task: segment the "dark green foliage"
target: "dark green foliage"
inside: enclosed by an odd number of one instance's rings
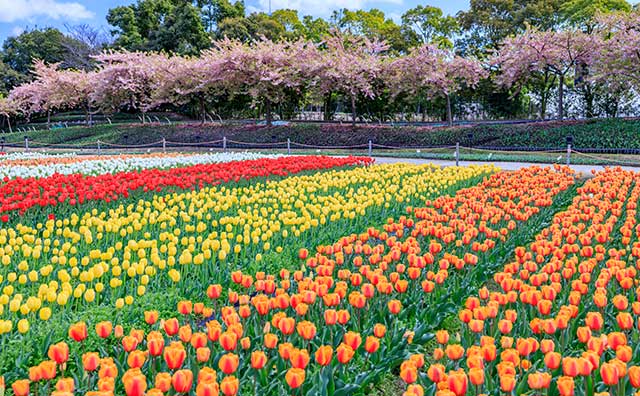
[[[287,138],[294,142],[322,146],[337,146],[366,145],[370,138],[376,144],[407,147],[426,146],[449,146],[459,142],[464,146],[566,148],[566,136],[572,136],[574,148],[596,148],[600,149],[615,148],[640,148],[640,120],[623,120],[610,119],[606,120],[551,122],[525,124],[475,125],[447,128],[430,128],[406,126],[396,126],[358,125],[355,130],[347,125],[296,124],[268,127],[253,125],[214,125],[184,124],[164,125],[120,124],[95,126],[91,128],[77,127],[47,131],[27,132],[30,140],[46,143],[63,144],[74,144],[95,142],[99,139],[103,142],[123,144],[144,144],[160,141],[163,137],[170,141],[183,142],[202,142],[220,140],[224,136],[232,140],[255,143],[286,142]],[[24,144],[24,133],[3,134],[7,142]]]

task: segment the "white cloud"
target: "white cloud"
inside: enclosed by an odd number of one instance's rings
[[[294,9],[299,11],[301,15],[309,15],[326,17],[331,15],[333,11],[345,8],[352,9],[361,9],[367,7],[367,3],[371,3],[371,0],[271,0],[271,10],[284,9]],[[269,8],[269,0],[258,0],[258,7],[248,7],[248,11],[259,11],[268,12]],[[382,2],[392,4],[401,5],[404,0],[377,0],[376,3]]]
[[[0,22],[9,23],[21,20],[31,20],[37,17],[47,17],[53,19],[66,19],[74,21],[85,19],[90,19],[94,17],[94,13],[86,9],[85,6],[77,2],[62,2],[55,0],[0,0]]]
[[[12,29],[11,34],[13,36],[18,36],[23,33],[25,29],[22,27],[17,26]]]

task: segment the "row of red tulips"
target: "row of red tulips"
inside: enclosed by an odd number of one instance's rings
[[[216,395],[255,394],[275,395],[286,394],[342,395],[368,392],[369,386],[392,367],[399,365],[412,343],[422,344],[429,339],[425,326],[431,319],[430,314],[440,308],[437,303],[447,296],[447,290],[478,271],[490,253],[500,247],[518,227],[524,227],[531,218],[575,181],[569,170],[532,168],[513,173],[494,174],[476,187],[461,190],[453,197],[442,197],[426,203],[426,208],[408,209],[408,215],[395,222],[391,220],[381,229],[370,228],[367,233],[344,237],[334,245],[317,247],[315,255],[303,248],[299,256],[306,262],[302,269],[291,273],[283,269],[277,274],[234,272],[229,285],[212,285],[206,290],[210,301],[205,304],[183,301],[176,307],[180,317],[159,320],[157,311],[145,312],[145,328],[131,329],[105,322],[90,325],[78,322],[69,328],[70,344],[62,340],[45,348],[49,359],[33,366],[28,373],[9,373],[7,377],[16,396],[47,392],[60,396],[72,394],[103,395],[124,394],[130,396],[174,394]],[[421,354],[413,354],[410,360],[415,367],[421,367],[425,361]]]
[[[24,179],[20,178],[9,179],[0,184],[0,212],[6,212],[0,219],[5,222],[10,220],[10,216],[7,212],[16,212],[20,214],[33,207],[52,207],[62,203],[74,205],[92,201],[114,201],[127,196],[135,191],[143,191],[158,192],[166,188],[183,189],[192,189],[204,186],[259,177],[284,176],[310,170],[317,170],[338,167],[370,164],[373,160],[363,157],[294,156],[196,165],[187,167],[166,169],[147,169],[136,172],[125,172],[92,176],[77,174]]]

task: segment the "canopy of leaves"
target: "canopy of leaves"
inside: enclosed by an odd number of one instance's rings
[[[210,46],[210,39],[205,29],[200,11],[194,4],[186,0],[140,0],[135,4],[117,7],[109,10],[107,20],[114,28],[111,33],[116,37],[114,46],[130,50],[157,51],[163,51],[184,54],[196,54],[203,49]]]

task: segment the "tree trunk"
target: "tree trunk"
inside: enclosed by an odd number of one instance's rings
[[[564,102],[563,104],[564,96],[564,75],[560,75],[559,77],[558,94],[558,118],[563,121],[564,115]]]
[[[271,103],[268,99],[265,104],[266,121],[266,125],[268,126],[272,126],[272,114]]]
[[[50,122],[51,118],[51,110],[48,110],[47,113],[47,129],[51,129],[50,126],[51,120]]]
[[[324,109],[323,120],[325,121],[329,121],[332,119],[331,102],[332,93],[330,92],[325,95],[324,104]]]
[[[10,118],[9,116],[5,117],[7,118],[7,122],[9,130],[9,133],[12,133],[12,128]]]
[[[146,120],[145,112],[142,112],[142,124],[145,124]]]
[[[201,123],[203,126],[206,122],[206,114],[205,101],[203,96],[200,96],[199,99],[200,108],[201,118]]]
[[[585,105],[585,117],[588,118],[593,118],[594,116],[594,96],[593,92],[592,87],[587,84],[584,84],[583,89],[583,93]]]
[[[352,119],[352,127],[355,128],[356,124],[356,100],[355,95],[351,95],[351,101]]]
[[[446,97],[447,117],[447,123],[449,127],[453,126],[452,110],[450,96],[451,95],[447,94],[444,96]]]

